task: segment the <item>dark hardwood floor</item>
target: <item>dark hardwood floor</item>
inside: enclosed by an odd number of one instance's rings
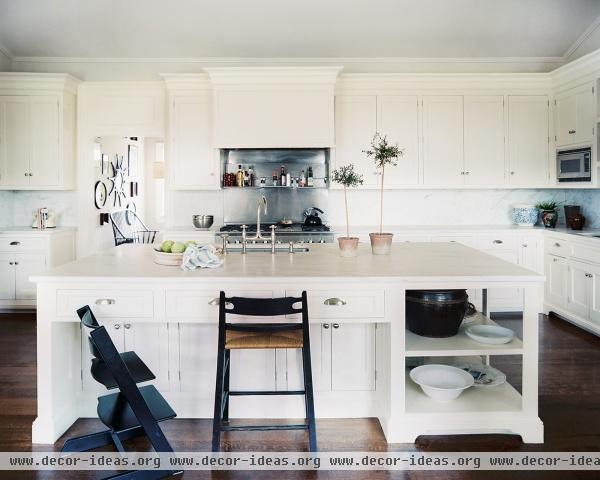
[[[444,451],[600,451],[600,339],[557,318],[543,316],[540,320],[540,416],[545,425],[545,443],[541,445],[523,445],[518,436],[492,435],[437,437],[420,437],[416,445],[387,445],[377,421],[373,419],[321,420],[317,422],[319,447],[324,451],[362,450],[375,451],[404,451],[409,450]],[[31,425],[36,413],[36,335],[35,314],[0,314],[2,332],[0,339],[0,451],[27,451],[31,449]],[[512,479],[584,479],[600,478],[600,473],[555,471],[550,472],[335,472],[189,472],[184,475],[185,479],[380,479]],[[305,432],[238,432],[224,436],[224,447],[229,450],[266,451],[306,450]],[[210,449],[211,422],[207,420],[175,419],[161,424],[175,449],[181,451],[206,451]],[[100,473],[0,472],[0,479],[91,479],[103,477]],[[520,359],[516,357],[499,357],[493,364],[506,372],[513,385],[520,387]],[[81,419],[66,433],[65,438],[100,429],[98,420]],[[502,320],[504,324],[519,331],[519,320]],[[53,446],[36,446],[37,450],[60,449],[62,439]],[[139,441],[128,444],[129,448],[146,449],[147,445]]]

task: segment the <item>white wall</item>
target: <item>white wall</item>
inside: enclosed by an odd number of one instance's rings
[[[14,215],[13,211],[14,207],[14,197],[12,191],[0,191],[0,226],[10,226],[14,225]]]
[[[11,71],[12,69],[12,60],[4,51],[3,52],[1,46],[0,49],[0,72],[4,72]]]

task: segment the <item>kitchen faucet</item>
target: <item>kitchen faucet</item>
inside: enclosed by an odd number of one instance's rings
[[[258,200],[257,205],[257,218],[256,233],[251,237],[246,237],[246,230],[245,226],[242,226],[242,238],[243,250],[247,240],[267,240],[267,238],[261,235],[261,207],[265,208],[264,209],[264,214],[267,215],[267,207],[268,203],[265,195],[261,195]],[[270,238],[273,244],[275,243],[274,226],[271,227],[272,232]]]

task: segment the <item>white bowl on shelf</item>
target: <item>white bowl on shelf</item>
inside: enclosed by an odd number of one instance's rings
[[[447,365],[437,364],[429,364],[414,368],[410,372],[410,377],[412,381],[419,385],[425,394],[435,401],[444,403],[449,402],[457,398],[466,389],[470,387],[474,384],[474,379],[472,375],[465,371],[459,368]]]
[[[466,335],[477,342],[486,344],[497,345],[509,343],[514,338],[514,332],[510,329],[494,325],[472,325],[465,328]]]

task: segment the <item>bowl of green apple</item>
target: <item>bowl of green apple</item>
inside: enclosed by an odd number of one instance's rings
[[[196,245],[195,241],[182,242],[166,240],[161,243],[163,244],[153,246],[154,258],[154,263],[167,266],[181,266],[183,259],[183,254],[189,245]]]

